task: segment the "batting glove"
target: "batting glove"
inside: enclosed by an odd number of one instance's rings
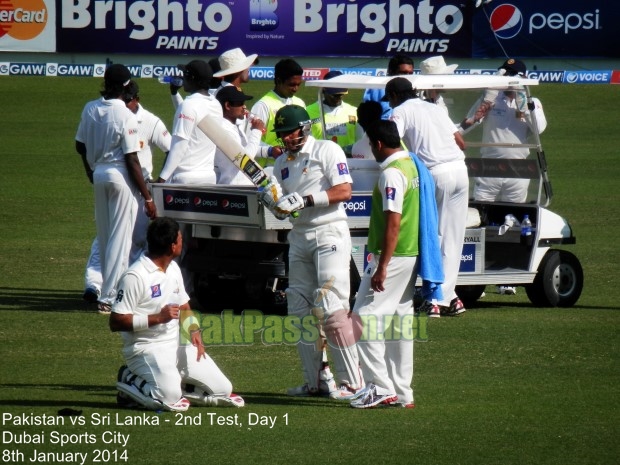
[[[269,209],[273,211],[277,203],[283,196],[282,190],[277,180],[274,176],[271,176],[267,185],[258,192],[258,197],[259,201],[263,204]]]
[[[301,195],[295,192],[283,197],[277,202],[273,210],[275,215],[276,213],[287,216],[295,212],[304,208],[304,201]]]

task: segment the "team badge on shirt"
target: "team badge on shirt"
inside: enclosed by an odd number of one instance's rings
[[[286,167],[281,170],[281,174],[282,180],[287,179],[289,176],[289,171],[288,167]]]
[[[395,188],[391,187],[386,187],[385,190],[386,199],[389,200],[395,200],[396,190]]]
[[[338,163],[337,166],[339,174],[340,175],[344,175],[349,174],[348,166],[347,163]]]
[[[156,284],[156,285],[151,286],[151,297],[153,298],[162,296],[161,295],[161,289],[160,284]]]

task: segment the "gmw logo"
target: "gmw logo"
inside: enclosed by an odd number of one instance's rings
[[[48,21],[48,11],[43,0],[5,0],[0,2],[0,38],[7,35],[17,40],[29,40],[38,36],[45,28]]]
[[[580,13],[572,12],[563,14],[558,12],[544,13],[537,12],[532,14],[528,20],[528,33],[531,34],[535,31],[546,29],[557,30],[562,30],[564,34],[568,34],[572,31],[577,30],[583,30],[600,29],[600,12],[597,8],[594,12],[588,13]],[[514,4],[501,4],[494,9],[490,16],[490,22],[491,28],[497,37],[501,39],[511,39],[519,34],[525,21],[523,14]]]

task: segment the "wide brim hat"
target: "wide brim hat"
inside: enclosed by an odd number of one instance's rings
[[[435,56],[422,61],[420,64],[420,70],[422,75],[436,75],[453,74],[457,67],[458,69],[458,64],[447,65],[444,60],[443,56]]]
[[[217,72],[213,74],[213,77],[221,77],[240,72],[252,66],[256,60],[258,56],[257,54],[246,56],[240,48],[236,48],[222,53],[218,59],[221,69]]]

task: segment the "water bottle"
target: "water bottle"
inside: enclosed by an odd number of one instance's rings
[[[521,223],[521,242],[527,244],[527,243],[529,239],[532,235],[532,224],[530,218],[529,220],[529,215],[525,214],[523,220]]]
[[[163,75],[159,75],[157,79],[159,83],[164,84],[171,84],[175,86],[180,87],[183,85],[183,79],[182,77]]]

